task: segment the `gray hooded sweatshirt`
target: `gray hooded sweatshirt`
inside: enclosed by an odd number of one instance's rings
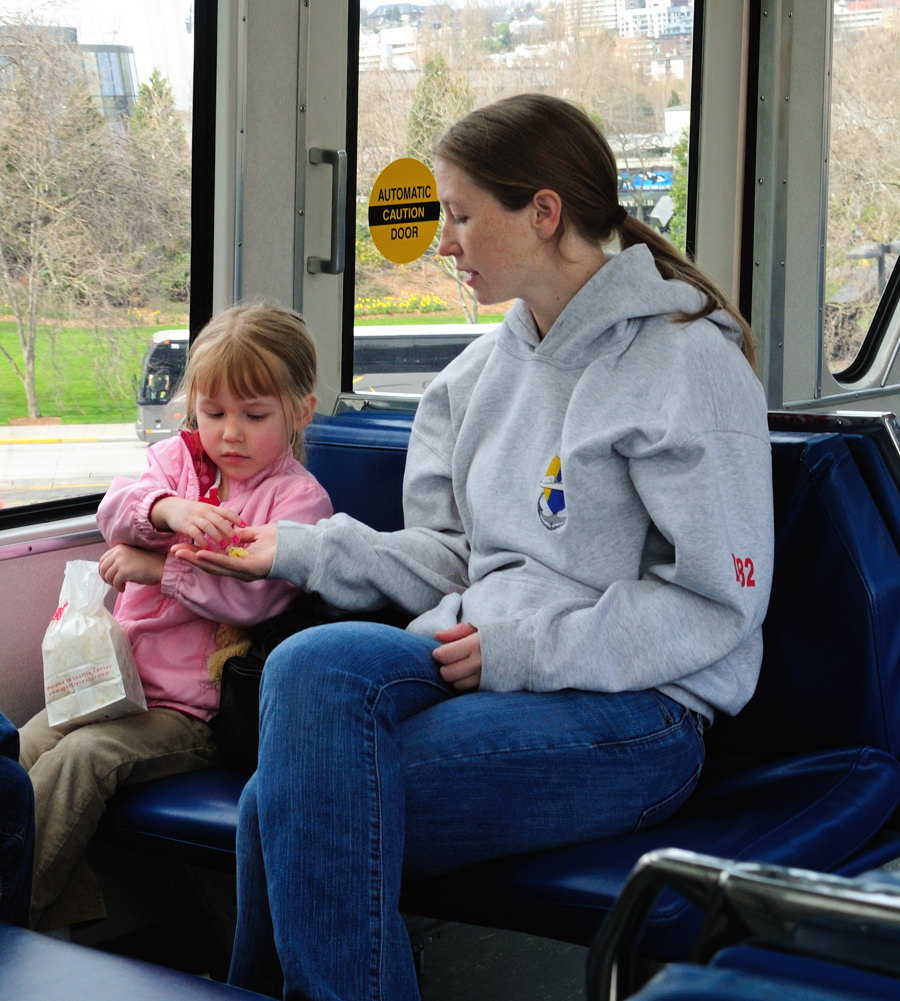
[[[767,607],[773,563],[771,464],[765,400],[760,384],[738,348],[741,333],[725,311],[685,324],[672,315],[701,308],[702,295],[683,282],[662,280],[646,247],[640,244],[612,257],[573,298],[542,341],[527,306],[518,301],[497,329],[479,338],[439,375],[423,396],[414,421],[404,481],[404,530],[382,534],[340,513],[311,527],[281,522],[272,576],[284,577],[345,609],[373,608],[389,600],[418,615],[409,628],[426,636],[462,620],[478,627],[483,661],[480,688],[493,691],[578,689],[605,692],[654,688],[707,716],[738,711],[754,691],[762,654],[761,624]]]

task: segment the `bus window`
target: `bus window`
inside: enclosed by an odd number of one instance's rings
[[[164,370],[141,374],[148,341],[155,331],[187,328],[190,286],[193,65],[196,24],[193,4],[170,0],[4,0],[0,14],[0,151],[4,180],[0,197],[0,250],[6,263],[0,279],[0,425],[7,425],[8,459],[0,470],[0,504],[4,508],[101,494],[114,474],[138,475],[146,465],[146,450],[135,441],[135,388],[140,383],[142,401],[153,407],[174,390],[175,374]],[[111,441],[133,445],[119,457],[104,457],[99,443]],[[39,480],[34,471],[47,465],[52,481]],[[53,448],[62,454],[54,465],[45,454]]]
[[[900,41],[900,11],[895,4],[836,3],[832,41],[832,61],[826,267],[823,316],[825,356],[829,369],[839,377],[855,378],[859,366],[853,366],[866,342],[870,327],[900,253],[900,196],[896,158],[897,122],[900,117],[900,89],[894,84],[896,55]]]
[[[374,326],[362,328],[354,343],[353,387],[356,391],[367,394],[420,395],[439,372],[481,334],[493,329],[494,323],[475,326],[457,325]],[[154,336],[147,351],[138,398],[137,434],[139,439],[149,443],[171,435],[183,426],[186,407],[186,394],[179,384],[185,366],[188,344],[188,331],[163,331]]]
[[[363,6],[360,17],[356,199],[354,329],[358,340],[370,324],[423,322],[472,325],[500,320],[509,303],[481,307],[458,275],[452,261],[436,255],[437,236],[421,258],[409,264],[392,264],[378,253],[368,227],[368,205],[376,177],[394,160],[410,156],[431,165],[432,146],[450,124],[475,107],[530,89],[568,98],[586,108],[607,136],[618,158],[621,204],[684,248],[687,139],[689,125],[694,3],[637,5],[570,2],[505,10],[485,0],[463,4]],[[361,392],[367,384],[354,379],[354,388]]]
[[[481,334],[493,328],[494,324],[465,325],[458,324],[431,327],[427,325],[401,326],[367,326],[358,329],[354,341],[353,388],[361,393],[388,393],[408,395],[420,395],[437,374]]]
[[[168,330],[156,333],[151,340],[144,360],[137,396],[137,411],[136,430],[139,439],[149,443],[172,434],[181,424],[183,417],[183,395],[177,395],[186,362],[189,339],[188,330]]]

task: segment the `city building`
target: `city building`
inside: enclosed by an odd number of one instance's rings
[[[70,45],[77,50],[83,71],[88,83],[89,91],[97,106],[111,123],[117,123],[127,116],[135,105],[138,97],[138,82],[132,46],[95,44],[82,46],[78,42],[77,28],[61,26],[33,25],[30,30],[56,44]],[[22,30],[21,26],[0,25],[0,62],[7,63],[18,32]]]

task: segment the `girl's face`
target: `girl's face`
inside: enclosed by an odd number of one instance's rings
[[[223,385],[214,395],[198,393],[196,403],[196,420],[203,448],[227,480],[241,481],[248,480],[280,458],[290,447],[291,435],[295,428],[290,410],[282,399],[276,396],[262,396],[250,399],[239,398]],[[296,417],[296,431],[304,427],[312,416],[313,405]]]
[[[435,167],[435,175],[444,216],[438,252],[441,256],[452,256],[467,285],[472,288],[479,303],[484,305],[505,302],[515,297],[529,301],[529,292],[541,276],[541,253],[543,245],[532,224],[533,213],[530,206],[518,211],[509,211],[490,193],[475,184],[463,170],[454,164],[438,158]]]

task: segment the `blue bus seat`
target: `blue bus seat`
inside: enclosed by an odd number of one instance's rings
[[[329,418],[318,417],[306,430],[307,466],[328,491],[336,511],[348,513],[381,532],[402,528],[402,483],[412,416],[410,412],[374,411],[348,411]]]
[[[880,871],[849,879],[801,869],[735,861],[668,849],[648,853],[638,861],[610,915],[592,943],[588,955],[588,1001],[633,998],[637,1001],[673,1001],[684,998],[730,1001],[806,1001],[812,997],[826,1001],[884,1001],[900,997],[900,881],[895,873]],[[658,897],[673,891],[693,900],[706,917],[688,960],[666,965],[646,982],[636,961],[640,929]]]
[[[262,995],[198,976],[63,941],[18,927],[0,924],[0,997],[9,1001],[118,1001],[159,1001],[170,998],[180,1001],[263,1001]]]
[[[518,930],[587,945],[607,914],[638,858],[648,850],[670,845],[713,855],[762,861],[853,875],[900,855],[900,837],[889,833],[888,822],[900,799],[900,556],[844,435],[834,433],[772,432],[776,511],[776,558],[773,597],[765,628],[766,650],[758,692],[738,718],[719,718],[708,731],[708,764],[699,790],[677,814],[653,829],[612,839],[487,863],[435,879],[405,883],[402,909],[427,917]],[[123,790],[110,804],[101,835],[125,840],[133,847],[217,868],[232,867],[239,777],[216,769]],[[318,422],[309,429],[309,464],[341,509],[367,521],[368,505],[376,505],[379,528],[398,527],[401,471],[410,415],[369,415],[365,411]],[[681,958],[701,917],[691,904],[672,895],[663,899],[650,919],[643,945],[648,956],[664,961]],[[373,481],[375,470],[390,470],[391,482]],[[374,447],[366,444],[370,423]]]

